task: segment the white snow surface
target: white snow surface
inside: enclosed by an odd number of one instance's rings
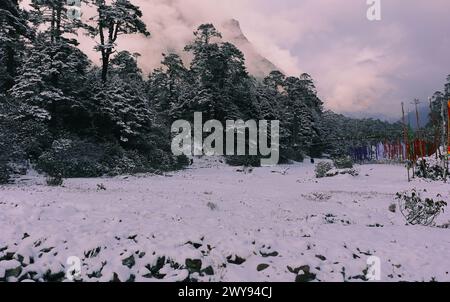
[[[116,178],[74,179],[65,180],[63,187],[48,187],[43,177],[31,175],[15,184],[0,186],[0,277],[10,281],[44,281],[50,275],[65,272],[67,257],[78,256],[81,261],[81,280],[86,281],[182,281],[189,278],[201,281],[295,281],[300,268],[307,266],[315,277],[313,281],[362,281],[369,256],[378,256],[381,261],[381,281],[450,281],[450,229],[439,227],[450,221],[448,211],[439,216],[434,227],[409,226],[397,208],[396,213],[389,211],[389,206],[395,202],[395,193],[413,189],[426,189],[430,195],[441,194],[444,200],[450,201],[450,184],[415,179],[408,184],[405,169],[402,165],[359,165],[360,176],[341,175],[331,178],[315,179],[314,165],[308,163],[247,170],[227,166],[216,160],[197,162],[189,169],[164,175],[121,176]],[[188,260],[201,260],[201,273],[189,269]],[[19,260],[23,267],[20,275],[8,275],[8,271],[18,266]],[[246,260],[239,264],[228,263],[237,259]],[[151,271],[158,263],[160,258],[160,265],[156,273]],[[268,264],[266,269],[258,271],[261,264]],[[212,268],[213,274],[203,271],[208,267]],[[98,189],[101,183],[107,190]]]

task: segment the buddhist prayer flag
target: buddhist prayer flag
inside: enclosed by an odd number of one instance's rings
[[[447,142],[448,150],[448,155],[450,155],[450,99],[448,102],[448,129],[449,130],[448,133],[448,144]]]

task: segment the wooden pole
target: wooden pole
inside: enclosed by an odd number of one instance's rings
[[[408,182],[410,182],[411,181],[410,176],[410,166],[408,152],[408,136],[406,124],[404,107],[404,103],[402,101],[402,117],[404,133],[404,138],[405,142],[406,152],[405,151],[406,156],[407,170]]]

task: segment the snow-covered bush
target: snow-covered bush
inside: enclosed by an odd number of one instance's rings
[[[256,156],[227,156],[225,159],[226,163],[231,166],[235,166],[254,167],[260,167],[261,163],[261,161],[260,157]]]
[[[340,158],[335,158],[333,161],[334,166],[338,169],[352,169],[353,167],[353,162],[352,158],[348,157],[338,157]]]
[[[416,164],[417,168],[415,172],[416,176],[420,178],[422,178],[434,180],[444,180],[445,176],[444,175],[445,170],[442,165],[438,162],[433,161],[430,159],[423,159],[419,159]],[[449,175],[448,171],[446,175]]]
[[[60,175],[64,178],[69,178],[98,177],[104,175],[114,176],[124,174],[131,174],[151,172],[158,170],[166,171],[173,169],[180,169],[188,163],[187,157],[175,157],[171,154],[157,148],[147,150],[145,153],[140,150],[126,150],[117,144],[109,143],[102,143],[87,141],[76,139],[60,139],[53,142],[51,149],[43,153],[39,158],[37,164],[37,169],[53,177]]]
[[[51,149],[45,152],[39,157],[37,165],[38,170],[47,173],[50,177],[62,176],[63,178],[82,177],[97,177],[103,175],[106,171],[101,162],[104,156],[105,151],[101,146],[88,142],[76,140],[62,139],[53,142]]]
[[[327,177],[333,177],[339,175],[343,175],[348,174],[355,177],[359,175],[359,171],[356,169],[352,168],[350,169],[333,169],[329,171],[324,175]]]
[[[396,213],[397,207],[398,206],[394,203],[393,203],[388,207],[390,208],[388,208],[390,212],[395,213]]]
[[[46,180],[47,185],[50,186],[62,186],[63,182],[63,177],[62,179],[61,175],[58,175],[54,176],[48,176]]]
[[[326,177],[327,173],[333,169],[333,167],[332,163],[328,162],[321,162],[317,164],[315,168],[315,173],[317,178],[321,178]]]
[[[419,225],[428,226],[432,225],[435,220],[444,210],[447,205],[446,201],[440,200],[436,200],[436,201],[432,198],[426,198],[421,196],[421,193],[413,189],[411,193],[406,192],[398,193],[396,198],[399,204],[400,211],[410,225]],[[438,194],[435,198],[439,199],[442,197]]]
[[[9,170],[7,165],[3,163],[0,163],[0,184],[3,184],[8,183],[9,179],[10,179]]]
[[[190,165],[191,163],[190,159],[185,155],[181,155],[176,157],[176,167],[173,168],[178,169],[180,169]]]

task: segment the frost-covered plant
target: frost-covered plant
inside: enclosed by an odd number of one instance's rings
[[[9,170],[7,165],[0,162],[0,184],[3,184],[8,183],[9,179],[10,179]]]
[[[345,170],[343,173],[340,174],[350,174],[350,175],[355,177],[359,175],[359,171],[356,169],[353,168]]]
[[[244,156],[226,156],[225,160],[228,165],[236,167],[236,166],[253,167],[260,167],[261,163],[260,164],[261,160],[258,156],[253,156],[248,155]]]
[[[333,161],[334,166],[338,169],[352,169],[353,167],[353,162],[352,158],[348,157],[338,157],[340,158],[335,158]]]
[[[216,204],[212,202],[208,202],[207,204],[208,208],[210,208],[212,210],[216,210],[217,209],[217,205]]]
[[[445,169],[438,163],[434,162],[429,162],[428,163],[426,159],[419,159],[416,164],[417,168],[415,172],[415,173],[417,177],[422,178],[434,180],[444,180],[445,176]],[[448,172],[447,175],[449,174]]]
[[[38,170],[42,171],[53,177],[57,177],[59,175],[66,178],[77,177],[98,177],[105,173],[105,171],[101,161],[104,156],[104,150],[101,146],[88,142],[76,140],[61,139],[53,142],[51,149],[45,152],[39,157],[37,166]]]
[[[317,164],[315,168],[315,173],[317,178],[323,178],[327,176],[327,173],[333,169],[333,165],[329,162],[321,162]]]
[[[399,209],[402,214],[410,225],[418,225],[429,226],[433,224],[433,223],[440,213],[444,212],[444,208],[448,205],[445,201],[441,200],[436,201],[431,198],[422,198],[420,193],[413,189],[411,193],[406,192],[402,193],[398,193],[396,198],[399,204]],[[439,199],[442,197],[438,194],[437,197]]]
[[[390,208],[388,208],[390,212],[395,213],[396,213],[397,205],[394,203],[393,203],[388,207]]]
[[[61,174],[59,174],[55,176],[48,176],[46,180],[48,186],[62,186],[63,182],[63,178],[62,178]]]

